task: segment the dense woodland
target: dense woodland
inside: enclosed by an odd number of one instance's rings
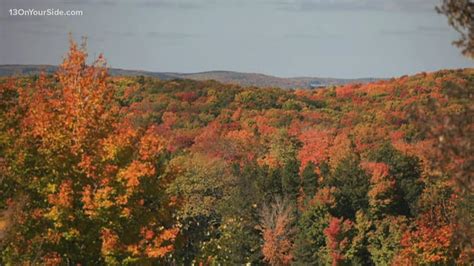
[[[142,77],[109,77],[102,56],[88,66],[84,48],[72,43],[69,53],[56,74],[0,79],[0,264],[5,265],[35,264],[56,265],[238,265],[248,263],[255,265],[435,265],[469,264],[472,260],[473,197],[472,193],[473,153],[472,149],[474,69],[439,71],[361,85],[356,84],[313,90],[284,90],[276,88],[246,88],[209,81],[204,82],[185,80],[165,81]]]

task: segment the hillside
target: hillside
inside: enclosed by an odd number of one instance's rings
[[[472,240],[472,194],[464,194],[474,163],[472,150],[474,69],[446,70],[363,84],[352,84],[315,90],[284,90],[276,88],[249,88],[212,81],[178,80],[162,80],[151,77],[107,77],[101,69],[85,65],[84,52],[73,46],[57,78],[20,77],[0,79],[0,209],[5,217],[14,219],[14,224],[0,219],[0,265],[19,265],[33,261],[43,264],[121,265],[134,264],[178,265],[205,264],[240,265],[246,264],[301,265],[468,265],[474,255],[468,243]]]
[[[252,73],[243,73],[227,71],[212,71],[210,72],[206,72],[187,74],[177,74],[179,77],[188,79],[205,81],[206,80],[215,80],[222,83],[235,84],[247,87],[247,86],[266,87],[291,88],[313,88],[322,87],[352,83],[365,83],[377,80],[373,78],[353,79],[321,78],[309,77],[282,78],[268,75]]]
[[[244,73],[228,71],[215,71],[195,73],[154,72],[118,69],[113,68],[108,70],[112,76],[137,76],[156,77],[165,80],[180,79],[203,80],[215,80],[222,83],[233,84],[244,86],[269,87],[274,87],[290,89],[291,88],[314,88],[352,83],[365,83],[377,80],[373,78],[349,79],[328,78],[308,77],[282,78],[268,75],[253,73]],[[43,71],[46,73],[54,73],[58,67],[49,65],[0,65],[0,76],[29,75],[37,74]]]

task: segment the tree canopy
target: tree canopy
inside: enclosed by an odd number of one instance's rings
[[[359,264],[365,265],[468,264],[473,258],[471,241],[472,207],[472,112],[473,69],[447,70],[373,82],[365,85],[355,84],[312,90],[284,90],[276,88],[246,88],[209,81],[172,80],[167,81],[146,77],[109,77],[103,56],[88,65],[85,47],[72,42],[70,51],[56,74],[48,76],[1,78],[0,86],[0,265],[32,264],[127,265],[254,264],[258,265]]]

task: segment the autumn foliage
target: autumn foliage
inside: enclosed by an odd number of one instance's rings
[[[264,207],[262,214],[262,231],[264,243],[262,247],[262,252],[266,261],[273,265],[290,265],[293,259],[292,250],[293,246],[292,239],[293,230],[290,223],[294,222],[293,211],[288,205],[288,203],[278,199],[269,207]]]
[[[174,249],[171,244],[178,232],[169,221],[169,217],[162,218],[152,215],[167,205],[167,199],[159,196],[159,184],[152,180],[158,175],[156,159],[164,152],[165,141],[155,134],[153,127],[134,127],[121,114],[114,97],[115,91],[111,85],[101,56],[90,66],[86,65],[87,54],[72,41],[70,51],[55,77],[40,76],[32,87],[22,87],[18,89],[18,105],[14,111],[24,113],[15,129],[16,137],[8,151],[16,156],[10,161],[12,170],[11,177],[16,186],[9,202],[27,201],[17,215],[21,218],[14,227],[14,234],[5,248],[12,263],[19,259],[29,261],[38,256],[51,264],[61,264],[70,261],[89,263],[102,261],[114,263],[127,258],[161,258]],[[144,242],[139,235],[143,227],[153,232],[153,237]],[[156,206],[151,206],[144,201],[157,200]],[[52,263],[51,256],[56,257]],[[154,184],[150,191],[149,185]]]
[[[468,264],[473,261],[472,238],[472,133],[472,91],[474,87],[474,69],[446,70],[374,82],[366,85],[353,84],[314,90],[285,90],[274,88],[246,88],[209,81],[174,80],[164,81],[147,77],[109,77],[103,56],[88,64],[85,48],[71,41],[71,47],[56,75],[0,78],[0,264],[91,265],[240,265],[248,263],[278,265],[437,265]]]

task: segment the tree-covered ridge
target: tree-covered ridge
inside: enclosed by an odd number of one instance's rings
[[[472,176],[472,93],[474,86],[474,69],[448,70],[362,85],[349,85],[316,90],[283,90],[276,88],[246,88],[209,81],[203,82],[186,80],[162,81],[152,78],[108,77],[101,57],[91,66],[85,65],[86,53],[73,43],[69,55],[56,75],[1,80],[0,89],[0,169],[1,203],[4,227],[0,235],[1,263],[16,265],[24,262],[51,264],[202,264],[343,265],[347,264],[380,265],[440,264],[467,263],[472,259],[472,229]],[[463,124],[462,134],[456,131]]]
[[[340,85],[352,83],[366,83],[376,81],[376,78],[342,79],[338,78],[306,77],[298,77],[286,78],[256,73],[247,73],[228,71],[212,71],[193,73],[161,72],[155,72],[135,70],[130,70],[114,68],[108,68],[108,74],[111,76],[126,76],[133,77],[140,76],[157,78],[164,80],[185,79],[202,81],[213,80],[226,84],[232,84],[239,85],[243,87],[255,86],[260,87],[274,87],[290,89],[293,88],[308,88]],[[57,71],[58,67],[53,65],[0,65],[0,77],[19,76],[25,76],[36,75],[42,73],[53,74]]]

